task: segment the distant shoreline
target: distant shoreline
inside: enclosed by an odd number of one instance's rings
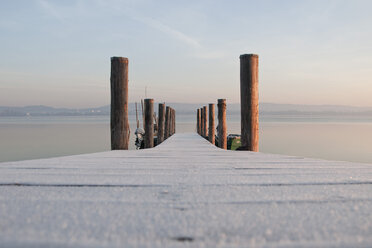
[[[264,103],[260,103],[260,114],[265,115],[280,116],[278,115],[299,116],[368,116],[372,117],[372,107],[357,107],[349,106],[327,105],[304,105],[286,104]],[[93,108],[83,108],[79,109],[67,108],[56,108],[48,106],[37,105],[35,106],[14,107],[8,106],[0,106],[0,117],[32,116],[101,116],[110,115],[110,105]],[[176,110],[178,114],[195,114],[196,109],[202,107],[203,104],[171,103],[166,103]],[[227,113],[231,115],[240,114],[240,104],[229,104],[227,107]],[[128,107],[129,109],[129,115],[135,114],[135,103],[130,103]],[[157,111],[157,107],[154,107],[155,111]]]

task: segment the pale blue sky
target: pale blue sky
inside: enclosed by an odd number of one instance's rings
[[[226,98],[231,103],[239,103],[239,55],[245,53],[255,53],[260,55],[260,102],[307,104],[333,104],[363,106],[372,106],[372,1],[351,0],[347,1],[306,0],[286,1],[282,0],[262,1],[162,1],[132,0],[126,1],[92,0],[71,1],[25,0],[0,0],[0,105],[14,106],[40,104],[61,107],[87,107],[109,104],[110,56],[129,57],[130,75],[130,101],[137,101],[145,96],[145,86],[147,86],[147,96],[159,101],[174,102],[215,102],[217,98]]]

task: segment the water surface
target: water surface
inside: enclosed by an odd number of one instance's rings
[[[260,123],[260,151],[263,152],[336,160],[372,163],[372,119],[359,117],[316,117],[300,116],[296,118],[292,116],[261,116]],[[104,151],[110,150],[110,135],[109,116],[95,116],[83,117],[0,117],[0,162],[61,156]],[[176,132],[195,132],[195,127],[194,115],[178,115]],[[228,116],[228,133],[240,133],[240,120],[238,115]],[[131,130],[131,136],[130,149],[134,149],[134,140],[135,120],[134,116],[130,116]]]

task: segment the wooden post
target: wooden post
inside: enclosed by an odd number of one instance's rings
[[[200,109],[197,109],[197,122],[196,129],[198,134],[201,135],[201,113]]]
[[[259,96],[258,91],[258,55],[252,54],[245,54],[240,56],[240,80],[241,102],[241,143],[242,145],[241,150],[246,150],[258,152],[259,150],[259,104],[258,100]]]
[[[218,142],[218,146],[223,149],[227,149],[227,135],[226,116],[226,99],[218,99]]]
[[[173,110],[173,134],[177,133],[176,132],[176,112],[174,108]]]
[[[136,116],[136,122],[137,126],[136,124],[137,130],[139,128],[139,124],[138,113],[137,106],[137,102],[135,102]]]
[[[128,59],[123,57],[111,57],[111,75],[110,79],[111,89],[111,118],[110,122],[111,134],[111,150],[117,150],[122,149],[127,150],[129,145],[129,138],[130,130],[128,116]]]
[[[158,134],[157,136],[158,144],[162,143],[164,141],[165,123],[165,104],[163,103],[159,103],[158,114],[159,114],[158,127]]]
[[[143,99],[141,99],[141,104],[142,116],[143,130],[145,129],[144,114],[144,108]]]
[[[168,138],[169,136],[169,129],[170,125],[169,127],[170,115],[170,107],[168,106],[166,106],[165,122],[164,140]]]
[[[144,116],[145,128],[144,144],[144,148],[150,148],[154,147],[154,125],[153,116],[154,110],[153,106],[154,100],[152,99],[145,99],[144,102],[144,108],[145,112]]]
[[[172,130],[173,127],[172,126],[173,118],[172,113],[173,115],[173,110],[174,109],[170,108],[169,121],[169,137],[173,135]]]
[[[206,106],[203,106],[203,121],[204,121],[203,125],[203,129],[204,137],[208,137],[208,111]]]
[[[215,131],[214,126],[215,120],[214,122],[215,116],[215,105],[212,103],[210,103],[209,106],[209,128],[208,133],[209,141],[213,144],[215,144]]]
[[[201,134],[199,135],[204,136],[204,111],[203,106],[200,110],[201,114]]]

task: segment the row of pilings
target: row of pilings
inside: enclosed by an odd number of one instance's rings
[[[215,130],[215,104],[211,102],[208,106],[204,106],[201,108],[197,109],[197,133],[203,137],[209,140],[212,144],[216,143],[215,139],[216,135]],[[227,149],[227,135],[226,112],[226,99],[218,99],[217,103],[218,111],[218,120],[217,131],[218,147],[223,149]]]
[[[111,118],[110,122],[111,134],[111,150],[127,150],[129,146],[130,131],[128,113],[128,59],[123,57],[111,57],[111,75],[110,79],[111,85]],[[151,148],[158,144],[162,143],[166,139],[171,136],[176,132],[176,111],[172,108],[164,104],[166,103],[159,103],[158,117],[157,118],[154,112],[154,99],[144,99],[143,120],[143,124],[145,134],[144,137],[144,148]],[[154,143],[154,119],[157,126],[157,144]]]
[[[162,143],[165,140],[171,136],[176,132],[176,111],[172,108],[164,104],[166,103],[159,103],[158,108],[158,118],[154,111],[154,99],[144,99],[144,129],[145,133],[144,140],[144,148],[151,148]],[[154,143],[154,130],[157,130],[157,144]],[[157,126],[158,127],[154,128],[154,118]]]
[[[259,150],[259,105],[258,82],[258,55],[252,54],[244,54],[240,56],[240,93],[241,115],[241,146],[238,150],[246,150],[258,152]],[[215,116],[214,103],[209,103],[209,116],[207,106],[197,109],[197,133],[208,140],[213,144],[215,144],[215,134],[214,130],[215,126],[214,121]],[[226,99],[218,99],[218,121],[217,130],[218,148],[227,149],[227,137],[226,114]]]

